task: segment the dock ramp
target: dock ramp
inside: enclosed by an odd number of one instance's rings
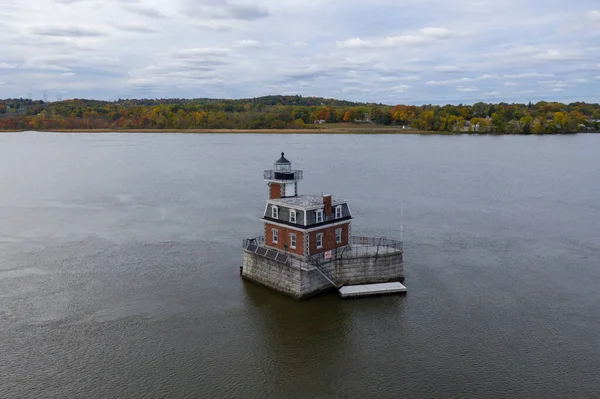
[[[366,296],[377,295],[387,295],[401,293],[406,293],[407,289],[404,285],[398,282],[391,282],[389,283],[369,284],[345,286],[339,289],[339,293],[342,298],[346,298]]]

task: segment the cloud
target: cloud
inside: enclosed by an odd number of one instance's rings
[[[440,66],[435,66],[434,65],[433,70],[437,72],[452,73],[462,73],[470,71],[470,69],[462,66],[454,65],[442,65]]]
[[[235,3],[228,0],[207,0],[200,2],[193,0],[183,0],[183,9],[185,14],[190,14],[200,17],[206,17],[211,20],[218,19],[230,20],[253,21],[263,19],[270,16],[270,12],[265,8],[256,5]]]
[[[587,13],[587,15],[588,19],[595,22],[600,22],[600,10],[592,10]]]
[[[283,75],[286,80],[290,79],[295,80],[314,80],[322,77],[326,77],[330,76],[330,73],[326,71],[321,71],[315,70],[317,71],[304,71],[290,72]]]
[[[402,84],[403,85],[399,85],[391,87],[390,90],[393,91],[400,92],[404,92],[411,88],[411,86]]]
[[[164,14],[154,8],[138,5],[125,6],[124,9],[132,13],[133,13],[150,18],[157,19],[163,19],[167,17]]]
[[[437,81],[427,81],[425,84],[429,86],[439,86],[450,85],[454,85],[460,83],[471,82],[475,79],[469,78],[460,78],[458,79],[445,80]]]
[[[534,54],[533,59],[548,61],[574,60],[579,60],[584,58],[584,52],[580,50],[573,50],[569,51],[552,49],[548,49],[548,50]]]
[[[585,59],[585,51],[582,49],[570,47],[561,48],[535,45],[512,45],[493,51],[483,53],[482,57],[493,60],[497,63],[505,65],[516,64],[528,65],[534,62],[573,61]]]
[[[439,28],[427,27],[411,33],[395,36],[390,36],[382,38],[363,39],[359,38],[353,38],[337,42],[339,47],[352,49],[369,48],[373,49],[390,48],[402,46],[407,46],[426,45],[449,39],[455,35],[455,34],[445,28]]]
[[[189,48],[173,50],[167,53],[157,54],[155,61],[151,64],[131,71],[127,80],[127,84],[134,86],[138,89],[149,90],[160,89],[166,85],[175,82],[188,82],[185,84],[192,84],[196,82],[204,84],[217,84],[223,82],[220,78],[220,70],[230,64],[228,60],[230,53],[228,49],[206,47],[208,48]]]
[[[0,69],[13,69],[17,67],[16,65],[10,64],[4,62],[0,62]]]
[[[492,97],[497,96],[501,95],[500,94],[500,92],[496,91],[490,91],[492,92],[488,92],[484,93],[484,96]]]
[[[253,40],[246,39],[242,40],[237,40],[232,43],[236,47],[254,48],[259,47],[262,45],[259,41]]]
[[[8,82],[2,87],[2,96],[21,96],[44,89],[60,88],[63,98],[202,97],[244,98],[277,93],[294,93],[310,96],[338,97],[346,100],[425,103],[465,103],[497,92],[511,101],[530,100],[534,91],[539,99],[598,102],[600,90],[599,8],[596,0],[583,0],[569,4],[568,8],[551,7],[543,0],[524,2],[509,0],[500,6],[491,0],[444,2],[440,0],[397,1],[281,0],[56,0],[27,0],[0,9],[0,81]]]
[[[128,23],[113,23],[112,26],[119,30],[127,32],[144,33],[154,33],[159,32],[159,29],[153,26],[146,24],[136,23],[132,23],[126,22]]]
[[[196,21],[194,26],[200,29],[225,32],[226,31],[231,31],[235,26],[233,23],[224,21],[205,20],[205,21],[199,20],[201,21]]]
[[[488,80],[497,79],[501,79],[502,77],[501,75],[493,74],[484,74],[482,75],[477,77],[476,79],[479,80]]]
[[[84,27],[79,27],[73,26],[69,27],[61,26],[48,26],[44,27],[37,27],[33,29],[33,34],[41,36],[66,37],[95,37],[104,35],[104,34],[95,29],[88,28]]]
[[[462,92],[474,92],[478,91],[478,88],[476,87],[472,87],[458,86],[456,89],[457,91]]]
[[[227,7],[224,7],[225,13],[222,17],[243,20],[253,20],[265,18],[270,15],[268,11],[251,5],[233,5],[227,2],[225,3]]]
[[[511,79],[530,79],[537,78],[550,77],[554,76],[553,74],[549,73],[538,73],[535,72],[531,73],[526,73],[503,75],[504,78]]]
[[[542,85],[544,85],[550,88],[557,89],[563,89],[569,87],[570,87],[570,85],[563,81],[559,80],[548,80],[546,81],[539,81],[538,83]]]

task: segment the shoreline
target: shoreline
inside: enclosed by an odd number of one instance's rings
[[[291,128],[289,129],[53,129],[40,131],[28,130],[6,130],[0,131],[0,133],[22,133],[27,132],[50,133],[171,133],[194,134],[443,134],[448,135],[453,133],[447,132],[431,131],[385,128],[370,129],[350,128],[295,129]]]
[[[456,136],[468,135],[477,136],[509,136],[514,135],[521,136],[526,134],[512,133],[498,133],[464,132],[430,131],[411,129],[387,128],[383,127],[374,129],[352,128],[336,128],[280,129],[54,129],[38,131],[36,130],[0,130],[0,134],[5,133],[25,133],[29,132],[42,133],[85,133],[89,134],[102,133],[132,133],[167,134],[171,133],[184,134],[312,134],[337,134],[360,135],[433,135]],[[562,135],[589,134],[596,134],[599,132],[580,132],[574,133],[534,134],[527,134],[531,136]]]

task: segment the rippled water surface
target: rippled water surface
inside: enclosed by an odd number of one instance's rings
[[[0,398],[66,397],[391,398],[405,397],[518,398],[593,398],[600,389],[600,135],[541,137],[497,137],[393,136],[119,134],[59,134],[27,133],[0,135]],[[283,152],[306,176],[299,189],[304,193],[328,193],[348,199],[355,217],[353,234],[399,238],[401,221],[404,226],[407,295],[341,301],[335,292],[299,302],[239,278],[242,256],[241,239],[262,234],[260,219],[268,192],[261,173]]]

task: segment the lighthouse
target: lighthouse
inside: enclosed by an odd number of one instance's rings
[[[300,195],[298,191],[298,183],[303,177],[303,170],[293,170],[291,163],[282,152],[280,157],[274,164],[273,169],[264,171],[264,178],[267,183],[269,196],[262,219],[264,223],[265,239],[265,246],[282,251],[305,260],[342,250],[350,241],[350,236],[352,216],[347,201],[336,198],[329,194],[317,195]]]
[[[347,201],[331,194],[300,194],[299,183],[305,177],[302,170],[294,169],[283,151],[271,169],[265,170],[263,176],[267,186],[268,196],[261,219],[264,235],[243,240],[244,259],[240,271],[243,278],[258,283],[299,299],[306,298],[331,289],[338,289],[341,297],[406,292],[406,287],[399,283],[404,281],[403,254],[403,242],[383,237],[364,237],[351,235],[352,214]]]

